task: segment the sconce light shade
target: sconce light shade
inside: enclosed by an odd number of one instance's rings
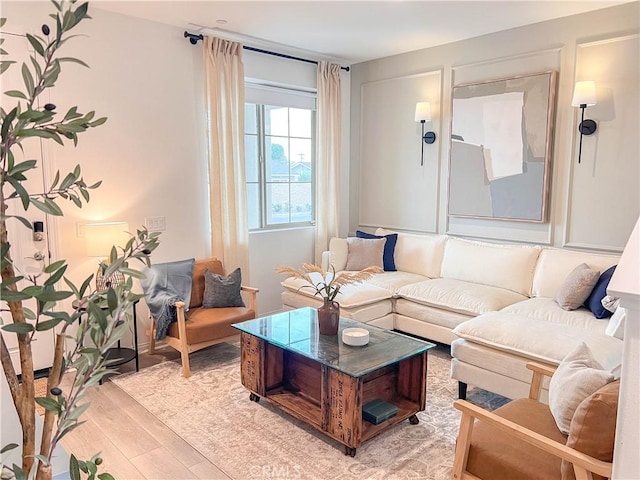
[[[575,84],[573,96],[571,105],[574,107],[580,107],[584,105],[585,107],[592,106],[596,105],[596,87],[594,81],[580,81]]]
[[[432,144],[436,141],[436,136],[435,132],[431,131],[425,132],[425,122],[431,120],[431,108],[429,102],[418,102],[415,109],[414,122],[421,122],[421,134],[423,142],[421,142],[421,167],[424,163],[424,143],[428,144]]]
[[[109,256],[113,245],[124,246],[131,236],[128,233],[129,227],[127,222],[111,222],[105,223],[86,224],[84,227],[86,244],[86,252],[87,256],[104,258]]]
[[[414,121],[417,122],[423,122],[431,120],[431,108],[429,102],[417,102],[416,105]]]

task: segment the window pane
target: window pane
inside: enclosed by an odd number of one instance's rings
[[[267,184],[267,224],[278,224],[289,223],[289,207],[290,203],[289,198],[289,184]]]
[[[247,199],[248,221],[248,228],[253,229],[260,228],[260,204],[259,183],[246,183]]]
[[[312,221],[312,189],[310,183],[295,183],[291,185],[291,222],[295,222]]]
[[[258,137],[255,135],[245,135],[245,156],[246,182],[259,182],[259,168],[258,145]]]
[[[290,136],[295,137],[300,137],[311,138],[312,116],[312,110],[296,109],[292,108],[289,109],[290,123]]]
[[[266,182],[288,182],[290,177],[289,164],[289,142],[287,137],[271,137],[267,136],[265,139],[266,157]]]
[[[288,108],[271,106],[265,106],[265,135],[289,136]]]
[[[245,133],[257,134],[258,130],[257,129],[258,120],[257,119],[257,106],[254,104],[245,104]]]
[[[291,182],[310,182],[312,179],[312,163],[311,140],[291,138],[290,140],[291,176]]]

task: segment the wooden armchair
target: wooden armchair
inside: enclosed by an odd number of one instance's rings
[[[239,331],[232,327],[231,324],[255,318],[257,310],[257,297],[258,289],[245,286],[240,287],[242,291],[246,292],[245,307],[209,308],[202,308],[205,284],[204,273],[206,269],[213,273],[224,275],[224,270],[221,262],[214,258],[203,260],[197,260],[194,265],[191,295],[188,312],[185,316],[185,302],[176,302],[177,321],[172,323],[164,340],[169,345],[181,352],[182,373],[185,378],[190,376],[189,354],[196,351],[218,343],[239,338]],[[156,329],[155,322],[151,318],[149,353],[153,354],[155,350],[155,341]]]
[[[574,414],[568,438],[559,431],[547,404],[538,402],[543,376],[552,376],[554,369],[542,364],[530,363],[526,367],[533,371],[529,397],[515,400],[492,412],[487,411],[464,400],[454,401],[454,407],[462,412],[459,434],[457,441],[452,476],[453,480],[534,480],[550,480],[554,479],[571,480],[591,480],[611,477],[619,380],[607,385],[583,401]]]

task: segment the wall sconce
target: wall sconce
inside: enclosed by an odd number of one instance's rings
[[[108,276],[104,276],[104,273],[109,264],[109,258],[111,250],[114,245],[124,247],[131,237],[128,233],[129,227],[128,222],[110,222],[106,223],[85,224],[84,228],[86,244],[86,252],[87,256],[101,258],[100,262],[100,266],[96,274],[96,291],[103,292],[124,282],[124,277],[121,272],[116,272]]]
[[[421,133],[423,142],[421,142],[421,166],[423,166],[424,158],[424,143],[428,144],[432,144],[436,141],[436,136],[435,132],[431,131],[425,132],[425,122],[431,120],[431,108],[429,102],[417,102],[416,105],[414,121],[421,123]]]
[[[593,119],[584,119],[585,110],[588,106],[592,106],[596,105],[596,89],[594,81],[580,81],[575,84],[573,97],[571,105],[574,107],[579,107],[581,110],[581,121],[578,127],[580,134],[580,136],[578,163],[582,162],[581,161],[582,139],[583,135],[591,135],[597,130],[597,124]]]

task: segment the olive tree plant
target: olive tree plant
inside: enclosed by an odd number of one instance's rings
[[[23,210],[37,209],[49,215],[62,216],[61,202],[68,201],[81,208],[90,198],[90,192],[101,183],[86,184],[79,165],[66,174],[56,173],[48,188],[36,192],[28,190],[27,179],[38,172],[38,159],[17,160],[24,141],[56,142],[61,145],[77,145],[78,135],[105,122],[107,118],[96,118],[94,111],[83,114],[75,106],[60,114],[53,103],[44,104],[43,93],[55,85],[65,61],[86,65],[82,60],[58,55],[62,46],[74,36],[68,33],[88,17],[88,4],[52,0],[51,26],[42,25],[41,34],[26,34],[34,54],[18,67],[0,46],[0,76],[10,68],[20,68],[25,88],[2,92],[15,101],[13,108],[2,108],[0,122],[0,265],[2,282],[0,286],[1,308],[6,314],[2,327],[5,335],[17,335],[21,380],[16,373],[4,337],[0,335],[0,361],[22,429],[22,464],[5,465],[2,458],[19,444],[4,445],[0,451],[0,477],[52,479],[51,460],[55,447],[64,436],[83,423],[80,418],[89,405],[85,399],[87,389],[97,384],[110,371],[106,353],[121,337],[129,326],[120,320],[128,317],[140,295],[132,292],[133,278],[141,278],[141,272],[128,265],[135,259],[149,266],[149,255],[158,246],[158,234],[142,229],[133,234],[125,246],[112,248],[105,276],[121,271],[126,281],[101,292],[92,290],[92,275],[77,286],[64,275],[69,265],[64,259],[45,265],[44,261],[39,275],[22,272],[14,262],[8,229],[32,228],[30,222],[20,214],[9,214],[19,209],[8,210],[10,202],[20,202]],[[35,397],[33,365],[33,343],[35,332],[55,331],[55,349],[48,380],[46,397]],[[102,460],[98,455],[82,461],[71,454],[69,469],[71,478],[110,479],[110,474],[97,472]],[[37,443],[35,413],[36,402],[45,409],[42,433]],[[64,390],[59,386],[65,374],[73,375],[73,381]],[[76,307],[70,311],[60,308],[59,302],[73,300]],[[7,19],[0,19],[1,27]]]

